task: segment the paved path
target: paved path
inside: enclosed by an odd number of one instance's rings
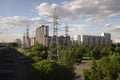
[[[84,80],[83,77],[83,70],[87,68],[88,68],[88,63],[89,65],[90,60],[85,60],[80,63],[81,64],[75,65],[75,71],[74,71],[76,75],[74,80]]]

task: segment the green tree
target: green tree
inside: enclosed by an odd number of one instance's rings
[[[115,49],[116,52],[120,54],[120,46],[117,46]]]
[[[96,64],[95,61],[93,61],[90,69],[89,69],[85,72],[84,73],[85,80],[117,80],[118,79],[119,80],[120,69],[119,65],[120,67],[120,55],[117,54],[116,56],[116,53],[112,54],[112,55],[101,58],[99,61],[98,60]]]
[[[60,53],[60,59],[59,63],[62,65],[66,66],[68,69],[73,70],[73,65],[75,62],[74,61],[74,57],[71,51],[67,50],[61,50]]]
[[[108,56],[109,55],[111,51],[111,47],[110,46],[106,46],[102,48],[101,51],[101,56],[103,57],[104,56]]]
[[[91,57],[95,59],[99,59],[101,56],[99,49],[99,47],[94,47],[91,51],[90,53]]]
[[[31,80],[72,80],[73,74],[70,70],[63,66],[58,64],[54,61],[50,60],[43,60],[39,62],[38,62],[34,64],[33,63],[33,68],[34,68],[32,72]]]
[[[31,51],[30,52],[29,57],[33,59],[33,61],[38,62],[36,61],[40,61],[44,59],[47,59],[48,53],[47,48],[45,46],[41,45],[40,45],[36,43],[35,45],[27,49],[28,51],[27,52]]]

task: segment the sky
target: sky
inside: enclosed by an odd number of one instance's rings
[[[70,36],[79,35],[84,35],[82,34],[89,35],[99,35],[103,32],[111,33],[112,39],[113,41],[120,42],[120,5],[120,0],[0,0],[0,42],[11,42],[18,38],[22,39],[23,34],[28,26],[30,30],[30,35],[32,38],[35,34],[35,29],[41,25],[45,25],[49,26],[50,31],[50,35],[52,35],[52,29],[53,31],[52,22],[52,17],[54,13],[55,11],[55,13],[59,18],[58,23],[59,21],[58,29],[59,35],[64,35],[64,29],[66,25],[66,23],[69,27],[69,34]]]

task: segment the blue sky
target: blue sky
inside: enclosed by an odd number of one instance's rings
[[[24,33],[27,26],[31,27],[30,28],[30,36],[34,36],[35,30],[38,27],[43,24],[50,26],[50,34],[52,34],[52,24],[50,23],[52,19],[50,16],[52,16],[55,9],[56,9],[56,15],[60,17],[61,18],[59,21],[60,25],[59,26],[59,35],[64,35],[64,27],[66,24],[67,23],[69,27],[69,33],[71,36],[84,34],[89,35],[99,35],[103,32],[108,32],[112,34],[112,39],[118,41],[120,41],[120,35],[119,37],[120,31],[120,8],[119,3],[120,5],[120,0],[0,0],[0,41],[13,41],[17,38],[21,38],[22,40],[23,33]]]

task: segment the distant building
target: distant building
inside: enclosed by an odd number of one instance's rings
[[[39,27],[36,29],[36,42],[45,46],[48,46],[48,41],[49,31],[48,26],[43,25]]]
[[[100,36],[100,45],[106,45],[105,42],[105,36]]]
[[[95,37],[93,36],[89,36],[89,45],[93,46],[94,44],[95,46]]]
[[[36,38],[35,37],[31,37],[30,40],[30,46],[31,46],[35,45],[36,41]]]
[[[112,43],[111,38],[111,34],[109,33],[103,33],[100,35],[105,37],[105,44],[111,44]]]
[[[66,45],[70,44],[70,36],[65,36],[67,37],[61,36],[59,36],[58,39],[58,44],[62,45]]]
[[[74,41],[70,41],[75,45],[80,45],[81,43],[81,39],[80,35],[75,35],[72,40]]]
[[[81,44],[85,45],[89,45],[89,36],[87,35],[82,35],[81,38]]]
[[[49,27],[44,25],[43,25],[39,27],[36,30],[36,41],[38,43],[41,44],[47,47],[47,46],[52,44],[52,45],[56,45],[59,44],[59,45],[68,45],[70,43],[70,36],[66,36],[66,37],[65,36],[58,36],[57,38],[56,36],[49,36]],[[57,43],[57,44],[56,44]]]
[[[81,44],[86,45],[92,45],[90,46],[97,45],[108,45],[112,44],[111,38],[111,34],[109,33],[102,33],[102,35],[101,36],[87,35],[80,35],[82,36],[78,35],[77,36],[75,41],[74,39],[74,44],[81,45],[79,44],[83,45]]]
[[[100,36],[94,36],[95,40],[95,45],[101,45],[100,42]]]

